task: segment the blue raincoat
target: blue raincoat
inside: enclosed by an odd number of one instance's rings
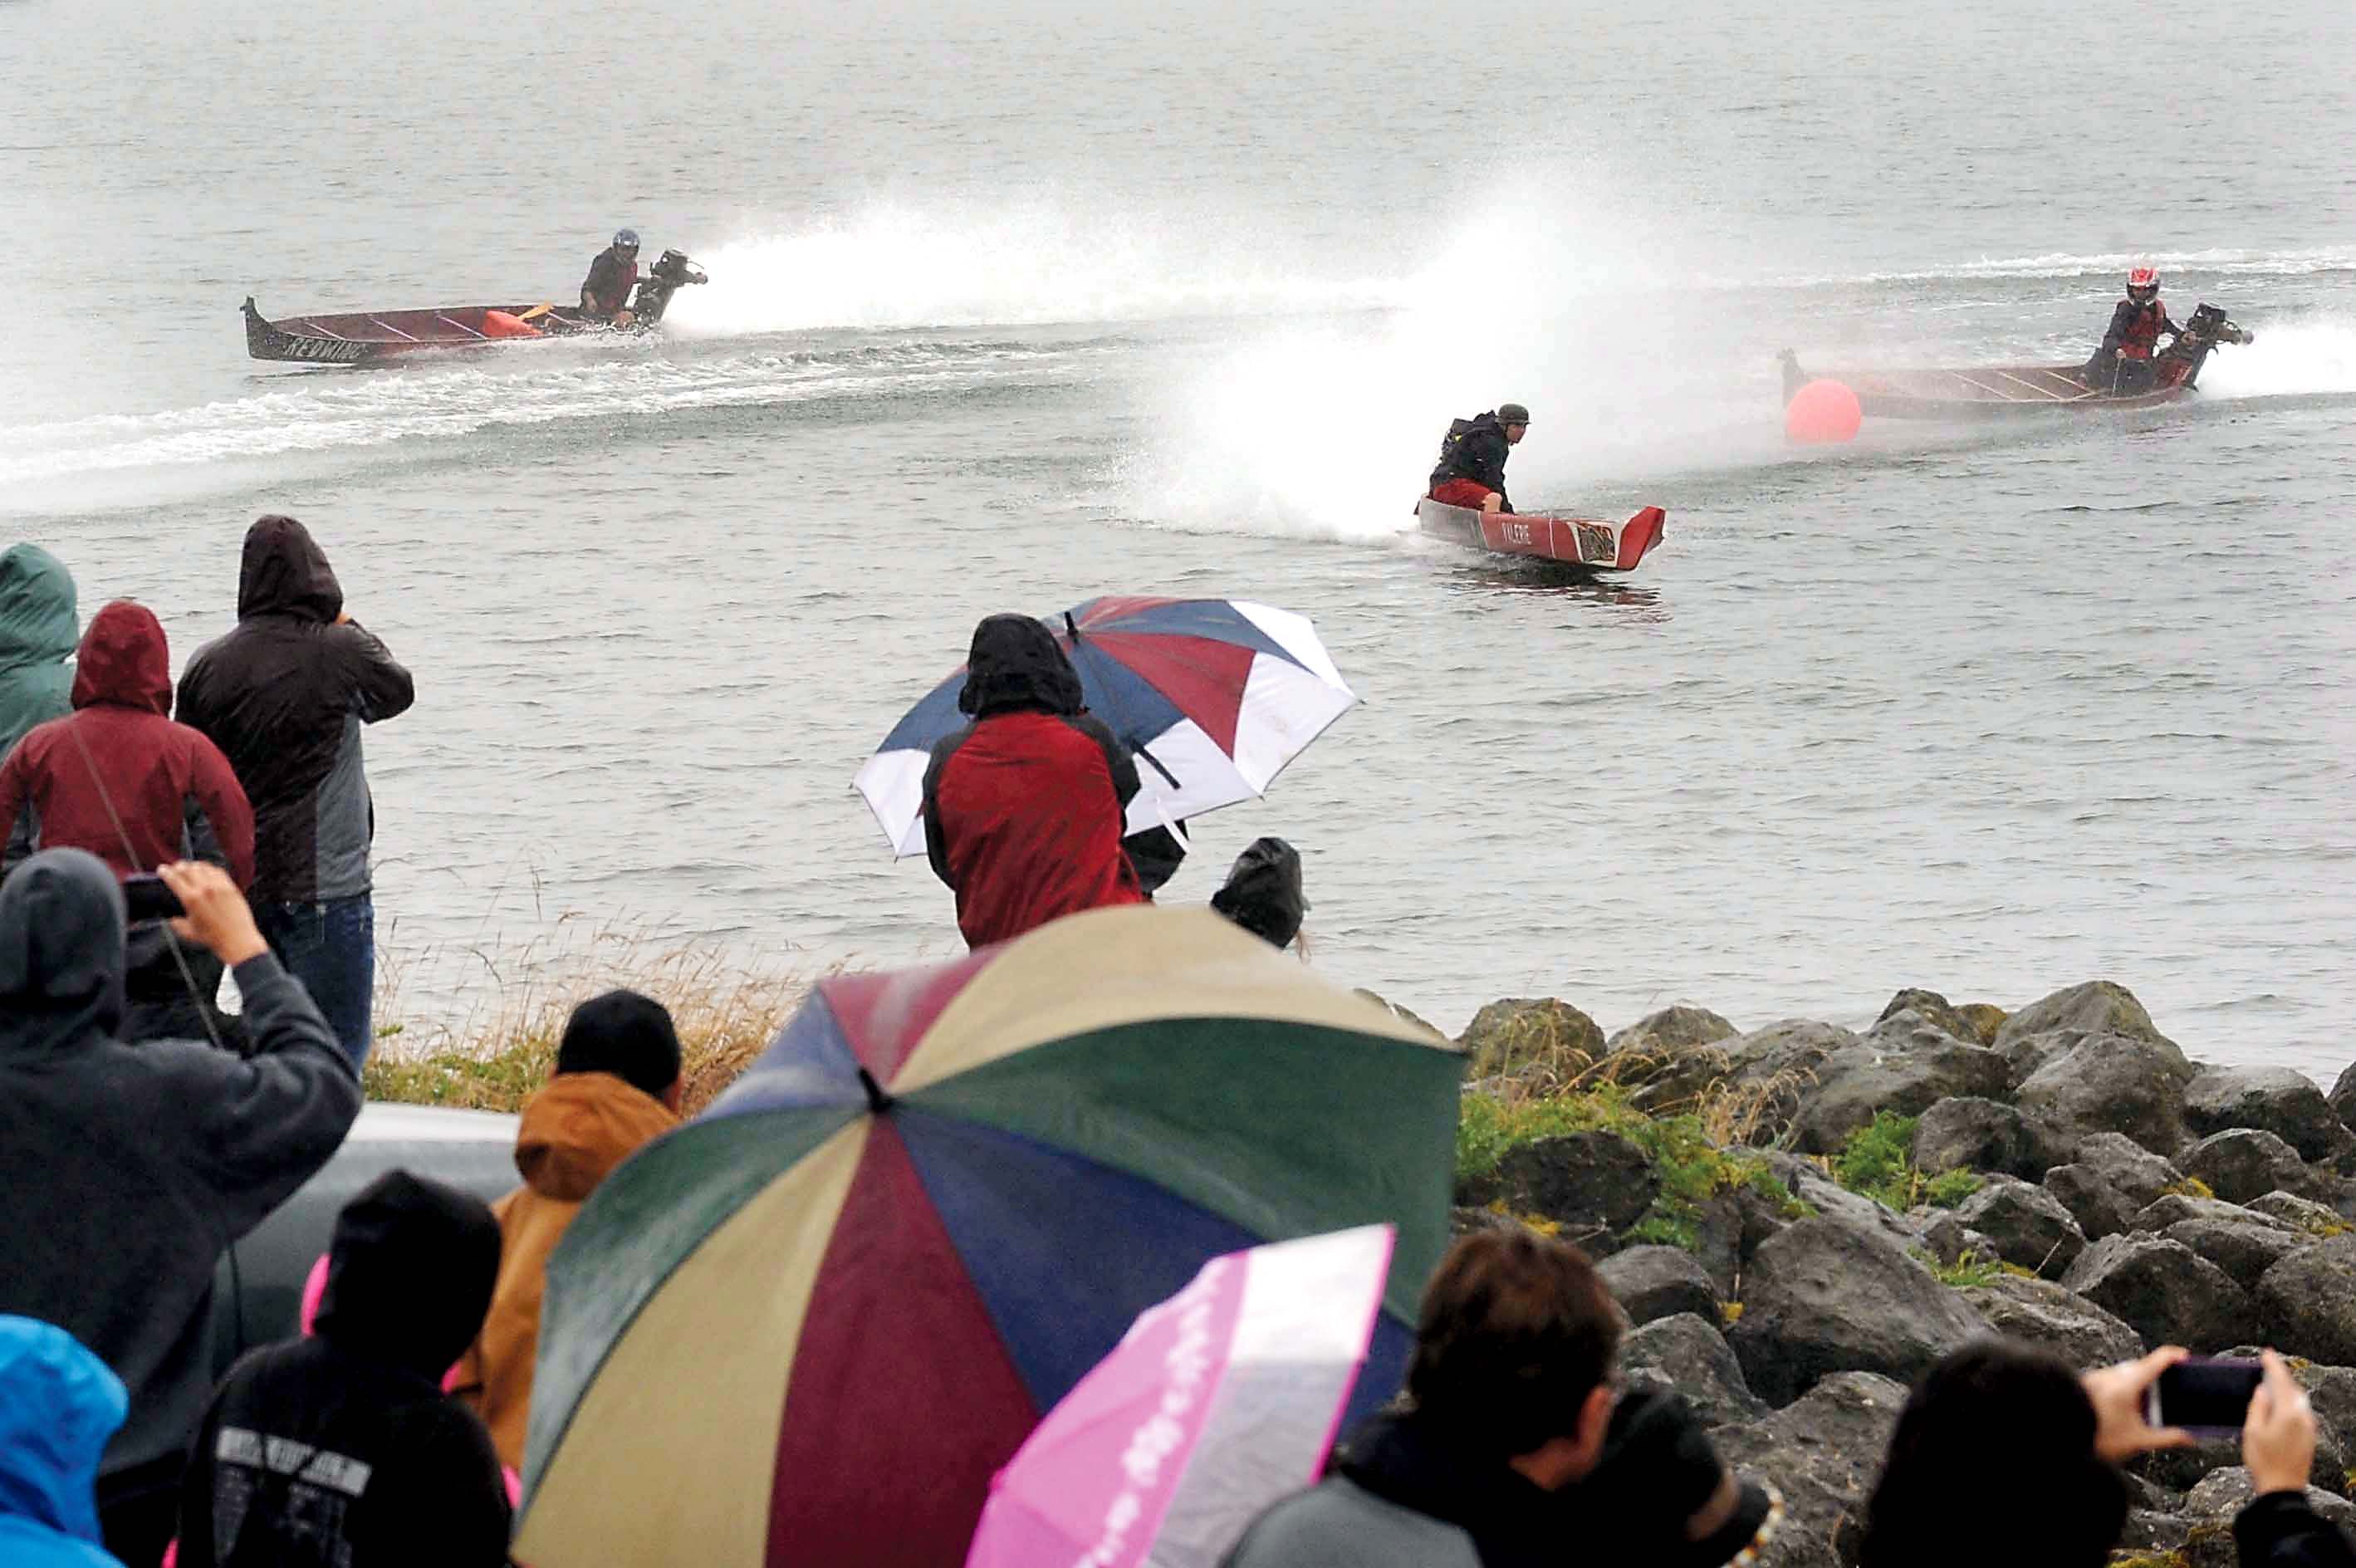
[[[107,1442],[126,1418],[127,1398],[123,1385],[100,1359],[64,1330],[31,1318],[0,1314],[0,1562],[11,1568],[122,1568],[117,1559],[103,1550],[94,1495],[96,1470]]]

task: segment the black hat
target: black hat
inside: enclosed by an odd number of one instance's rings
[[[1515,403],[1507,403],[1500,405],[1495,413],[1499,424],[1528,424],[1531,420],[1526,406]]]

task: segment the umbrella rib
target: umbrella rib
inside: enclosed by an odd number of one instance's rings
[[[1180,781],[1151,751],[1143,743],[1132,739],[1130,743],[1134,755],[1144,758],[1173,790],[1182,787]]]

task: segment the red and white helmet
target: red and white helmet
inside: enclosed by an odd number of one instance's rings
[[[2132,267],[2127,278],[2127,295],[2130,300],[2139,305],[2148,304],[2157,299],[2159,292],[2159,277],[2155,268],[2147,264]]]

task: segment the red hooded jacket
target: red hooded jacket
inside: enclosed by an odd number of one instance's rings
[[[97,613],[79,646],[70,715],[35,727],[9,753],[0,773],[0,859],[7,869],[39,849],[70,845],[99,855],[121,876],[151,871],[165,862],[198,857],[223,865],[241,887],[252,882],[255,830],[249,802],[224,755],[200,733],[168,718],[173,696],[165,632],[151,610],[130,601],[115,601]]]

